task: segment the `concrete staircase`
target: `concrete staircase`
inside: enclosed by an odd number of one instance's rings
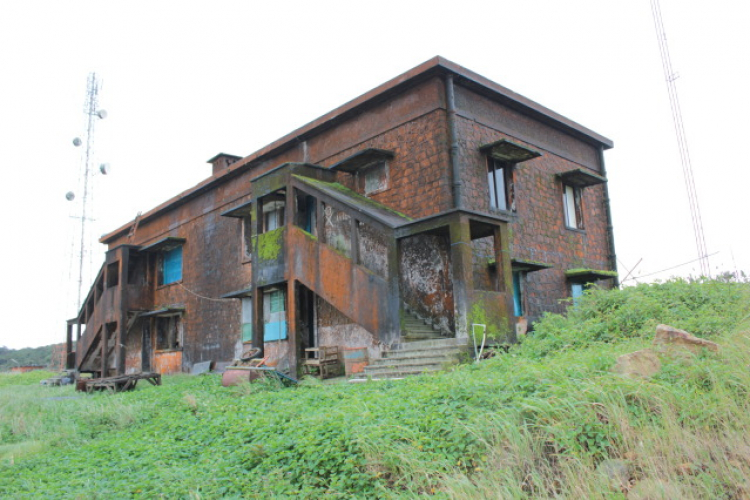
[[[432,326],[405,307],[403,315],[401,338],[403,342],[408,342],[429,340],[445,338],[441,331]]]
[[[359,380],[374,379],[396,379],[428,372],[441,370],[448,366],[459,362],[462,354],[468,352],[467,339],[443,338],[431,338],[433,339],[403,342],[392,346],[389,350],[383,351],[381,358],[373,360],[371,365],[365,367],[364,376]]]

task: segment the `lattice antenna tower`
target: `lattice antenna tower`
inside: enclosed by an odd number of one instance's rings
[[[663,70],[668,90],[672,118],[677,138],[679,152],[690,209],[695,242],[698,253],[701,275],[710,277],[709,259],[704,235],[701,215],[688,146],[675,82],[678,77],[672,68],[666,34],[663,24],[659,0],[651,0],[651,7],[662,63]]]
[[[96,122],[107,117],[107,112],[99,107],[99,92],[101,88],[101,82],[93,72],[88,75],[86,98],[84,104],[85,130],[83,137],[75,137],[72,144],[76,147],[84,147],[81,157],[80,186],[80,215],[75,217],[80,221],[80,239],[78,256],[76,313],[80,310],[82,302],[85,281],[91,277],[91,261],[93,246],[90,224],[93,220],[93,178],[95,171],[92,165],[94,161]],[[98,171],[105,176],[109,171],[109,165],[105,163],[100,165]],[[73,201],[77,195],[70,190],[65,196],[69,201]]]

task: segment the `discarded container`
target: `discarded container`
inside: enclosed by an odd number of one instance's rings
[[[368,365],[368,355],[366,347],[355,347],[353,348],[343,348],[344,366],[345,364],[345,372],[347,376],[358,373],[362,373],[364,371],[364,367]]]
[[[222,377],[222,386],[227,387],[240,384],[240,383],[252,381],[264,376],[263,372],[250,367],[238,366],[227,367]]]

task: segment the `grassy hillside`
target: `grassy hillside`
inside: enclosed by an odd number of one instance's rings
[[[0,375],[0,498],[278,498],[543,498],[750,498],[750,336],[746,331],[750,291],[747,284],[723,281],[675,282],[608,292],[591,291],[565,317],[553,315],[544,319],[532,336],[506,354],[438,374],[390,382],[324,386],[314,383],[287,390],[266,382],[224,390],[217,375],[166,377],[163,387],[140,386],[133,393],[78,395],[69,388],[38,387],[39,374]],[[720,343],[720,352],[662,360],[663,370],[649,380],[626,379],[609,372],[618,355],[650,346],[655,324],[665,322]]]

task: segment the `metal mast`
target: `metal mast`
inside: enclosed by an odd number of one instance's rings
[[[91,259],[92,245],[90,241],[91,233],[88,223],[93,220],[93,179],[94,171],[92,164],[94,158],[95,124],[98,119],[104,119],[107,115],[106,111],[98,109],[98,100],[101,83],[95,73],[89,73],[87,81],[87,91],[84,106],[85,124],[86,130],[83,140],[77,136],[73,141],[75,147],[85,146],[82,156],[81,175],[82,189],[80,207],[80,242],[78,260],[78,268],[76,313],[81,309],[84,282],[91,270],[86,268],[86,255]],[[108,164],[102,164],[99,169],[102,174],[108,173]],[[69,192],[66,196],[71,202],[75,197],[74,192]]]
[[[704,235],[701,215],[686,136],[675,82],[678,76],[673,72],[666,35],[663,25],[659,2],[659,0],[651,0],[651,9],[661,56],[663,70],[668,90],[672,117],[676,134],[685,184],[688,197],[696,247],[698,252],[701,274],[710,277],[710,269],[707,249]]]

